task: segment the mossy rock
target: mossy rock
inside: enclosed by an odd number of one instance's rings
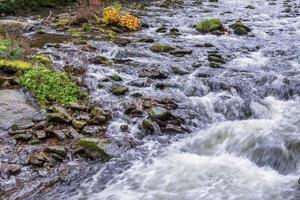
[[[109,77],[114,81],[118,81],[116,82],[121,81],[124,80],[117,74],[113,74]]]
[[[223,25],[220,19],[216,18],[212,18],[210,19],[206,19],[197,24],[196,27],[197,30],[203,32],[203,33],[207,33],[219,30],[222,30],[223,29]]]
[[[68,151],[67,150],[65,147],[61,146],[47,146],[49,147],[45,147],[44,151],[47,153],[51,153],[59,155],[60,157],[64,157],[66,156]]]
[[[127,91],[128,93],[128,87],[121,85],[117,85],[112,88],[112,93],[117,96],[124,95]]]
[[[48,56],[41,54],[37,54],[39,55],[35,55],[33,58],[33,60],[44,65],[50,66],[51,64],[52,66],[52,61]]]
[[[169,52],[173,50],[175,50],[175,48],[171,46],[166,44],[163,44],[159,43],[161,44],[156,44],[152,46],[151,46],[150,50],[154,52]]]
[[[240,21],[236,21],[236,22],[230,25],[229,27],[233,29],[234,30],[234,34],[239,35],[247,35],[249,31],[250,33],[252,30],[247,26]]]
[[[153,107],[155,108],[151,108],[148,114],[149,114],[149,115],[152,119],[159,120],[167,120],[170,116],[170,114],[168,110],[162,107]]]
[[[84,138],[79,141],[79,145],[83,148],[88,157],[92,158],[93,159],[99,158],[104,161],[107,161],[111,159],[111,156],[108,154],[106,152],[104,148],[105,148],[105,144],[107,144],[107,140],[103,140],[95,138]]]

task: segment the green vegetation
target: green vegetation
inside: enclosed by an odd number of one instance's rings
[[[199,31],[206,33],[211,32],[218,30],[221,30],[223,27],[223,25],[220,19],[214,18],[210,18],[212,19],[208,19],[204,20],[196,25],[196,29]]]
[[[3,58],[18,58],[22,56],[25,52],[25,50],[16,42],[10,39],[0,39],[0,57]]]
[[[73,82],[71,80],[65,73],[61,72],[53,71],[44,67],[40,67],[38,68],[34,68],[27,71],[20,77],[20,82],[21,86],[28,90],[32,92],[40,105],[43,106],[49,105],[53,103],[66,104],[66,103],[77,102],[85,97],[85,96],[78,86]]]
[[[9,71],[28,70],[32,68],[32,64],[31,63],[19,60],[14,60],[0,59],[0,69],[3,68],[4,68],[4,69]]]

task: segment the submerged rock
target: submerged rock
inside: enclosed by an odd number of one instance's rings
[[[170,114],[168,110],[162,107],[155,107],[151,109],[150,108],[149,115],[150,117],[154,119],[165,120],[170,116]]]
[[[111,90],[113,94],[118,96],[123,95],[127,92],[128,92],[128,87],[127,87],[123,85],[116,85],[111,89],[113,90]]]
[[[240,21],[236,21],[236,22],[230,25],[229,27],[233,29],[235,34],[238,35],[246,35],[253,30],[251,30],[251,29]]]
[[[151,67],[149,68],[145,68],[141,69],[140,74],[139,72],[139,77],[148,77],[154,79],[164,79],[168,77],[167,74],[161,71],[160,70],[159,68],[155,67]]]
[[[173,50],[175,50],[175,48],[169,45],[160,43],[158,44],[156,44],[150,47],[150,49],[151,51],[159,53],[164,52],[169,52]]]
[[[104,161],[106,161],[110,160],[111,156],[108,154],[106,152],[104,148],[105,148],[105,144],[107,143],[107,140],[100,139],[96,138],[84,138],[79,141],[80,146],[82,147],[84,151],[87,156],[93,159],[99,158]]]

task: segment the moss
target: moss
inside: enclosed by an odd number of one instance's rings
[[[94,138],[84,138],[79,141],[79,145],[83,147],[86,153],[90,155],[90,157],[96,158],[94,157],[100,157],[101,159],[106,161],[110,159],[112,157],[105,152],[104,148],[106,141],[104,141]]]
[[[251,29],[240,21],[237,21],[235,22],[229,26],[229,27],[233,29],[235,34],[240,35],[245,35],[249,33],[247,32],[251,32]]]
[[[14,41],[15,40],[5,39],[0,39],[0,57],[7,58],[17,58],[21,57],[24,53],[25,51],[18,42]]]
[[[196,29],[199,31],[206,33],[211,32],[218,30],[221,30],[223,27],[221,20],[216,18],[210,18],[212,19],[208,19],[204,20],[196,25]]]
[[[123,79],[117,74],[113,74],[112,76],[111,74],[111,79],[115,81],[122,81]]]
[[[64,73],[50,70],[44,67],[35,68],[27,71],[20,77],[20,82],[21,86],[28,90],[32,92],[35,97],[40,105],[43,106],[49,105],[53,103],[66,104],[66,103],[77,102],[85,97],[85,94],[80,90],[79,86],[72,82],[68,76]]]
[[[92,26],[92,25],[88,23],[84,23],[82,26],[82,30],[86,32],[89,31],[91,31],[93,27]]]
[[[169,52],[175,49],[175,48],[166,44],[156,44],[152,46],[151,46],[150,50],[154,52]]]
[[[33,59],[35,60],[33,61],[35,61],[42,64],[46,65],[50,65],[52,64],[52,60],[48,57],[44,55],[40,54],[36,55],[35,55]]]
[[[58,20],[55,24],[55,26],[59,27],[64,26],[70,23],[69,19],[62,19]]]
[[[80,32],[74,31],[76,32],[71,32],[71,36],[77,38],[79,38],[81,36],[81,32]]]
[[[14,60],[0,59],[0,69],[3,68],[7,70],[15,71],[22,70],[22,71],[24,70],[28,70],[32,68],[32,64],[31,63],[19,60]]]

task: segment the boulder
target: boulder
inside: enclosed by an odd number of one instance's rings
[[[68,151],[67,150],[65,147],[61,146],[48,146],[44,148],[44,152],[49,153],[53,153],[59,155],[60,157],[64,157],[66,156]]]
[[[84,138],[79,141],[80,146],[84,149],[84,150],[87,156],[93,159],[99,158],[104,161],[106,161],[110,160],[111,156],[105,152],[105,145],[107,142],[107,140],[103,140],[96,138]]]
[[[170,115],[169,111],[166,109],[162,107],[153,107],[155,108],[151,108],[148,113],[151,118],[153,119],[160,120],[164,120],[168,119],[168,118]]]
[[[127,92],[128,92],[128,87],[127,87],[123,85],[117,85],[113,86],[113,87],[111,91],[114,95],[118,96],[123,95]]]
[[[230,25],[229,27],[233,29],[234,33],[234,34],[239,35],[246,35],[253,30],[251,30],[251,29],[240,21],[236,21],[236,22]]]
[[[223,30],[223,25],[220,19],[214,18],[210,18],[212,19],[206,19],[202,21],[196,25],[196,29],[201,32],[206,33],[207,33],[219,30]]]
[[[156,44],[150,47],[150,49],[151,51],[159,53],[164,52],[169,52],[173,50],[175,50],[175,48],[169,45],[160,43],[158,44]]]

